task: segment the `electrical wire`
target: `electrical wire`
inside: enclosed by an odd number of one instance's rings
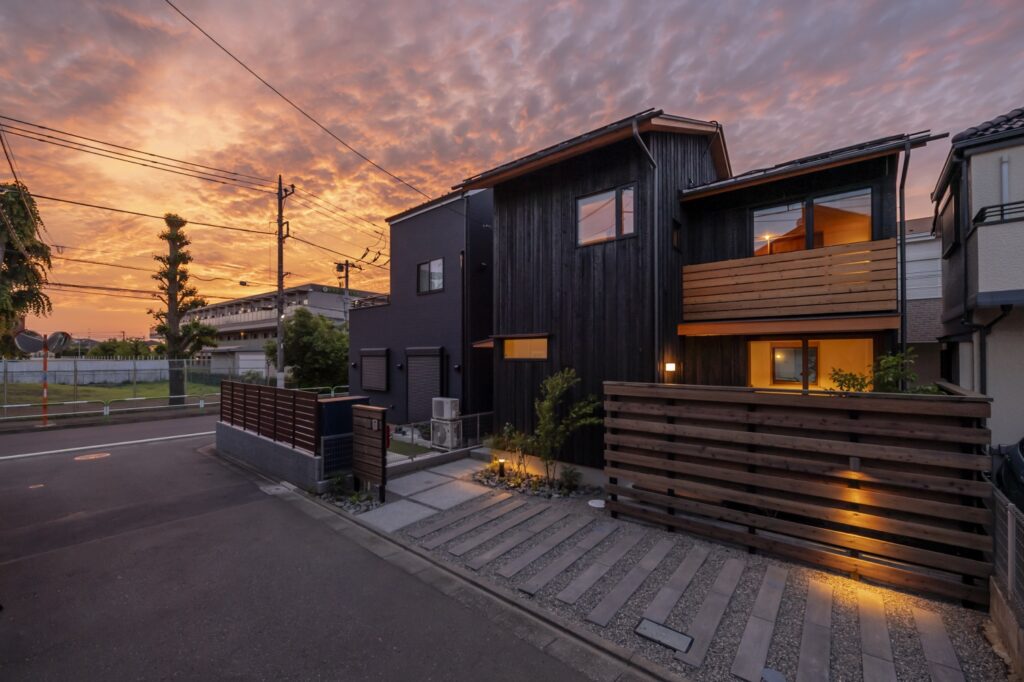
[[[77,138],[131,152],[178,163],[202,168],[224,174],[246,177],[255,180],[272,184],[274,180],[244,173],[222,169],[179,159],[113,143],[108,142],[93,138],[18,119],[0,114],[0,119],[11,121],[43,130],[47,130],[58,134]]]
[[[180,170],[175,170],[154,165],[152,163],[133,160],[89,150],[78,147],[33,136],[11,131],[4,126],[0,125],[0,130],[5,130],[10,134],[37,141],[97,156],[174,174],[224,185],[267,194],[275,194],[275,191],[241,183],[244,181],[229,181],[206,176]]]
[[[301,238],[292,233],[289,237],[298,242],[306,244],[332,254],[353,260],[359,261],[361,260],[354,256],[341,252],[307,240]],[[389,268],[366,261],[360,261],[364,264],[384,270],[388,270]]]
[[[215,39],[173,3],[169,0],[164,1],[189,23],[238,64],[307,119],[350,151],[383,173],[428,199],[430,196],[409,182],[378,164],[346,142],[326,127],[267,81]]]
[[[83,264],[131,270],[151,273],[152,269],[145,268],[134,266],[102,262],[91,260],[73,258],[58,255],[51,258]],[[204,277],[190,272],[189,277],[203,282],[222,281],[232,283],[236,283],[240,280],[223,277]],[[245,280],[241,280],[247,282],[247,285],[266,286],[274,286],[266,283]]]
[[[86,207],[142,217],[157,219],[163,221],[165,217],[126,209],[122,209],[89,203],[53,197],[37,194],[33,194],[33,198],[71,204]],[[206,227],[264,235],[272,235],[275,233],[272,232],[232,226],[194,221],[188,221],[188,225]]]

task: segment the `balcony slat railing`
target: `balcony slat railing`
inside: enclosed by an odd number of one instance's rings
[[[973,221],[974,225],[994,224],[1019,221],[1024,222],[1024,201],[1018,201],[997,205],[987,206],[980,209],[975,216]]]
[[[897,307],[897,243],[895,239],[840,245],[804,251],[753,257],[683,267],[683,321],[719,320],[807,315],[896,312]]]

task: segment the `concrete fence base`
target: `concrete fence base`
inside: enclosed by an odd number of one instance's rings
[[[241,462],[272,478],[286,481],[309,492],[320,493],[326,491],[327,481],[323,480],[323,458],[301,450],[297,450],[259,435],[218,421],[216,428],[216,448],[218,452]]]

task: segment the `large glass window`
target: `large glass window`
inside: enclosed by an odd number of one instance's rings
[[[503,358],[507,360],[543,360],[547,359],[548,353],[548,339],[545,337],[534,337],[530,338],[508,338],[503,340]]]
[[[806,227],[803,203],[795,203],[755,210],[753,214],[754,234],[754,255],[768,255],[802,250],[806,249]]]
[[[443,259],[435,259],[418,265],[418,270],[417,289],[418,293],[429,293],[443,290],[444,283],[443,266]]]
[[[870,187],[846,192],[813,198],[805,201],[753,210],[753,252],[755,256],[784,253],[814,248],[867,241],[872,240],[872,195]],[[808,229],[812,232],[808,241]]]
[[[872,237],[871,189],[863,189],[814,199],[812,228],[815,247],[870,241]]]
[[[635,202],[635,190],[633,186],[627,186],[577,199],[577,236],[579,246],[606,241],[634,234],[636,229],[634,208]]]
[[[766,388],[798,388],[824,390],[836,389],[831,377],[833,370],[870,376],[874,357],[874,341],[870,338],[844,338],[810,339],[794,338],[750,341],[748,345],[749,386]]]

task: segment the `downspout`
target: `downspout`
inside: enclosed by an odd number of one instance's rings
[[[905,359],[907,350],[907,293],[906,289],[907,275],[906,245],[905,186],[910,159],[911,145],[908,139],[904,146],[904,155],[899,188],[899,252],[900,274],[900,353]],[[901,392],[907,389],[905,378],[901,378],[900,385]]]
[[[462,281],[461,302],[461,345],[459,361],[460,365],[459,370],[461,389],[460,393],[461,399],[460,403],[465,407],[475,407],[475,395],[473,402],[469,401],[467,392],[468,386],[467,377],[470,354],[469,345],[471,343],[468,323],[469,299],[469,277],[470,241],[470,207],[468,193],[463,196],[464,205],[463,226],[463,248],[461,252],[461,277]]]
[[[653,262],[653,299],[654,337],[654,354],[656,362],[656,368],[655,378],[658,383],[664,383],[662,338],[660,296],[660,231],[657,225],[659,202],[658,166],[653,156],[640,135],[636,118],[632,123],[633,137],[645,154],[652,169],[653,181],[652,218]]]

